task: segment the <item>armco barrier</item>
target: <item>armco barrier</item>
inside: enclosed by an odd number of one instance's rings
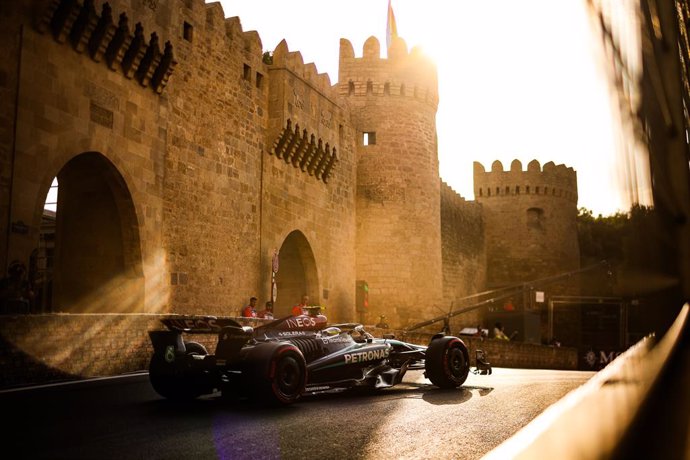
[[[654,337],[644,339],[624,353],[585,384],[567,395],[544,412],[512,437],[485,456],[484,460],[525,459],[575,459],[580,460],[610,458],[690,458],[690,447],[688,443],[690,411],[690,322],[688,318],[690,305],[686,304],[672,326],[660,342],[656,343]]]

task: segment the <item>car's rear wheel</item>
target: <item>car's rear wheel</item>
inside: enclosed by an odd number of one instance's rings
[[[303,355],[294,345],[284,343],[280,344],[266,344],[257,346],[254,350],[251,357],[255,367],[254,378],[254,396],[258,401],[270,404],[284,405],[293,403],[301,396],[305,389],[307,377],[306,362]]]
[[[455,337],[441,337],[432,341],[426,351],[425,362],[425,369],[427,378],[435,385],[441,388],[455,388],[463,384],[467,378],[469,371],[469,354],[467,348],[461,340]]]
[[[149,378],[153,388],[159,395],[172,400],[188,400],[193,399],[207,392],[204,382],[204,375],[196,375],[190,371],[188,362],[186,357],[175,356],[173,349],[165,352],[155,352],[151,359],[149,369]],[[196,342],[185,342],[186,355],[208,355],[207,349],[201,344]]]

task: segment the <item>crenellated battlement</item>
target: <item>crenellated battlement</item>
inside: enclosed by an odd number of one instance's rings
[[[272,59],[272,63],[268,68],[274,70],[283,69],[287,70],[317,90],[323,95],[335,101],[337,94],[333,89],[331,84],[329,75],[326,73],[319,73],[315,63],[309,63],[305,64],[302,55],[299,51],[290,51],[286,41],[282,40],[276,47],[273,53]]]
[[[201,7],[205,10],[205,21],[204,26],[206,33],[210,34],[212,32],[222,33],[229,42],[228,49],[236,47],[249,54],[255,57],[260,57],[263,52],[262,42],[257,31],[252,30],[248,31],[244,31],[241,24],[240,18],[236,16],[226,18],[223,8],[220,2],[205,3],[204,0],[191,0],[186,3],[192,3],[194,8]]]
[[[244,31],[239,17],[236,16],[223,19],[226,37],[232,42],[241,43],[243,51],[255,56],[260,56],[263,52],[263,47],[261,39],[257,31],[252,30],[248,31]],[[218,15],[217,9],[220,8],[220,14],[223,15],[222,7],[208,8],[212,5],[217,5],[215,4],[206,5],[208,9],[207,13]]]
[[[542,168],[537,160],[530,161],[527,166],[527,170],[522,170],[522,163],[516,159],[511,162],[510,169],[506,171],[500,161],[493,161],[491,171],[487,172],[482,164],[474,161],[474,187],[475,197],[480,200],[489,198],[524,195],[540,195],[546,197],[562,198],[568,200],[577,202],[577,175],[575,170],[562,164],[556,165],[552,162],[545,163]]]
[[[338,90],[340,97],[397,97],[424,102],[430,105],[435,109],[438,104],[438,83],[436,65],[422,51],[420,47],[414,47],[408,54],[406,42],[401,38],[394,39],[388,54],[388,58],[380,58],[380,44],[377,38],[373,36],[364,42],[362,57],[355,57],[354,49],[350,41],[346,39],[340,39],[340,48]]]

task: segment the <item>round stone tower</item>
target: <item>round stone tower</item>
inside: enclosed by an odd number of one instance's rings
[[[356,58],[351,43],[343,38],[340,43],[339,76],[339,94],[348,100],[357,134],[357,235],[356,258],[357,279],[368,282],[369,305],[365,320],[374,321],[384,314],[390,326],[405,326],[436,315],[447,308],[440,304],[442,295],[442,276],[440,214],[440,190],[435,119],[438,102],[437,70],[434,64],[415,47],[408,55],[406,43],[400,38],[395,39],[386,59],[380,58],[380,46],[376,37],[370,37],[364,45],[362,58]]]
[[[577,174],[572,168],[548,162],[541,168],[539,162],[534,160],[528,164],[527,171],[523,171],[521,161],[513,160],[509,171],[504,171],[502,163],[496,160],[488,173],[480,163],[474,162],[474,185],[475,199],[482,204],[484,221],[487,253],[487,283],[489,288],[539,279],[576,270],[580,267],[577,228]]]

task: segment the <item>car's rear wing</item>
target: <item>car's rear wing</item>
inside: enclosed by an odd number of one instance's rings
[[[212,316],[186,315],[171,315],[160,320],[169,330],[177,332],[182,332],[198,334],[216,334],[220,332],[222,328],[229,326],[237,327],[241,329],[242,325],[235,321],[229,318],[219,318]]]

